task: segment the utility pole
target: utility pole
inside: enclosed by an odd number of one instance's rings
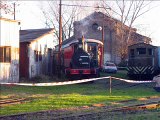
[[[102,51],[102,56],[103,54],[102,60],[102,64],[104,64],[104,17],[105,17],[103,12],[103,16],[102,27],[102,44],[103,42]]]
[[[14,13],[13,12],[14,16],[14,20],[15,20],[16,10],[15,12],[16,7],[15,9],[16,5],[14,1],[13,5]]]
[[[58,68],[58,77],[61,77],[61,67],[62,69],[61,64],[61,52],[62,38],[62,17],[61,12],[62,0],[60,0],[59,9],[59,46],[58,59],[58,63],[59,61],[58,65],[59,63]]]

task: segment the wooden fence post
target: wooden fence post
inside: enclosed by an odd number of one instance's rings
[[[111,92],[111,87],[112,77],[110,75],[109,79],[110,77],[110,95],[112,91]]]

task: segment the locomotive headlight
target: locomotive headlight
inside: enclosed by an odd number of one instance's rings
[[[79,48],[82,48],[82,44],[79,44]]]
[[[79,58],[79,61],[82,61],[82,58]]]

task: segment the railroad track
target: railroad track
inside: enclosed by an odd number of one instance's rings
[[[28,116],[32,118],[31,116],[38,116],[40,118],[44,118],[44,116],[51,116],[51,119],[54,120],[71,120],[75,119],[78,120],[82,120],[82,117],[85,120],[98,119],[98,117],[111,115],[117,113],[121,113],[125,112],[128,113],[132,113],[133,111],[139,113],[140,111],[143,112],[149,110],[160,110],[160,102],[158,99],[157,101],[149,102],[145,104],[137,104],[130,106],[114,107],[108,107],[106,106],[101,109],[97,111],[95,107],[93,107],[90,111],[86,112],[75,113],[76,109],[73,113],[72,111],[67,114],[63,111],[57,110],[58,111],[52,110],[54,111],[48,110],[50,111],[45,111],[30,113],[25,113],[17,115],[6,116],[2,116],[1,115],[0,120],[14,120],[26,118]],[[61,115],[58,114],[61,113]]]
[[[153,102],[145,104],[139,104],[131,106],[120,107],[116,108],[105,108],[102,110],[98,112],[94,112],[84,113],[76,115],[61,116],[53,119],[54,120],[60,119],[65,120],[75,119],[80,120],[78,119],[82,120],[79,118],[88,118],[86,119],[84,120],[86,120],[89,118],[95,119],[99,119],[97,118],[101,115],[100,114],[108,116],[106,114],[112,115],[108,113],[112,113],[114,114],[116,112],[127,112],[138,111],[136,112],[141,111],[155,109],[159,109],[160,107],[160,101],[156,102]]]
[[[13,99],[6,99],[0,100],[0,107],[7,106],[8,105],[21,103],[27,101],[27,99],[25,98],[17,98]]]
[[[152,109],[156,109],[160,108],[160,101],[158,102],[153,102],[145,104],[141,104],[129,106],[126,106],[114,109],[108,110],[112,112],[117,111],[128,111],[139,110]]]

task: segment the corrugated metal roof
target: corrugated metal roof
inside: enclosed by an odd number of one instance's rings
[[[146,43],[142,41],[142,42],[134,44],[133,44],[127,47],[133,47],[141,45],[147,46],[155,47],[157,47],[151,44],[147,43]]]
[[[75,36],[71,36],[71,37],[63,41],[62,44],[63,45],[67,44],[75,40],[76,40]]]
[[[34,29],[20,30],[20,42],[29,42],[33,41],[38,38],[54,30],[52,29],[54,28],[49,28],[45,29]]]
[[[63,41],[62,42],[62,46],[66,45],[66,44],[70,43],[75,40],[76,40],[75,36],[74,35],[69,38]],[[58,51],[59,44],[55,46]]]

